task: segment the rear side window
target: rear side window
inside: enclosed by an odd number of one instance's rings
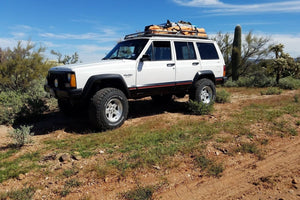
[[[185,60],[196,59],[196,56],[194,47],[192,42],[175,42],[176,56],[177,60]]]
[[[147,54],[149,55],[152,61],[156,61],[171,60],[171,49],[170,42],[168,41],[154,41],[152,45],[149,48],[146,53]]]
[[[210,60],[219,59],[219,57],[214,44],[212,43],[197,43],[198,51],[199,49],[200,56],[202,60]]]

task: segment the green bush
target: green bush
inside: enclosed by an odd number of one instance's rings
[[[219,103],[223,103],[230,102],[230,92],[229,94],[226,90],[222,89],[223,90],[217,91],[216,96],[216,102]]]
[[[31,200],[33,197],[36,189],[33,187],[30,187],[26,188],[17,190],[13,190],[5,193],[0,193],[0,199],[2,200],[6,199],[19,200]]]
[[[224,84],[225,87],[238,87],[238,85],[236,81],[229,80],[225,82],[227,83]]]
[[[228,80],[224,85],[224,86],[229,87],[271,87],[275,85],[275,79],[271,77],[269,77],[262,73],[255,73],[253,74],[245,77],[241,77],[236,81]]]
[[[131,191],[129,191],[123,194],[123,198],[127,200],[150,200],[152,199],[153,191],[154,193],[154,188],[151,186],[144,187],[138,186],[137,188]]]
[[[33,135],[33,133],[31,133],[32,126],[20,126],[20,128],[16,129],[13,130],[9,132],[9,136],[14,140],[14,144],[18,147],[20,147],[27,143],[28,143],[32,142],[31,138],[29,137]]]
[[[31,82],[31,86],[28,90],[24,91],[15,91],[11,90],[5,91],[0,92],[0,124],[17,124],[30,122],[35,121],[39,118],[44,111],[48,110],[48,106],[45,101],[50,97],[44,92],[43,87],[43,80],[35,80]]]
[[[282,92],[282,90],[278,88],[274,87],[271,87],[266,90],[262,91],[261,90],[261,95],[280,95]]]
[[[31,81],[38,79],[41,75],[46,77],[47,72],[51,65],[44,61],[43,53],[46,49],[42,47],[36,49],[34,44],[29,40],[26,45],[23,45],[21,41],[19,41],[16,47],[15,46],[12,50],[9,48],[2,50],[0,58],[0,91],[7,90],[7,89],[14,90],[19,90],[24,91],[31,87]]]
[[[297,103],[299,102],[299,95],[298,94],[294,95],[293,99],[294,97],[294,102]]]
[[[220,177],[222,173],[224,170],[224,168],[222,164],[215,163],[215,162],[207,158],[203,155],[199,156],[196,156],[196,159],[195,157],[194,162],[195,166],[201,168],[202,171],[206,171],[210,177],[211,176]]]
[[[204,102],[200,102],[189,100],[187,103],[187,109],[193,114],[199,115],[203,115],[210,114],[213,110],[213,103],[208,104],[202,103]]]
[[[278,86],[282,89],[288,89],[292,90],[300,88],[300,79],[296,79],[292,77],[288,77],[280,79],[279,84]]]

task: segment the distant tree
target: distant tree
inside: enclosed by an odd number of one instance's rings
[[[267,37],[263,37],[256,36],[250,31],[244,36],[244,40],[242,40],[241,60],[240,67],[238,71],[238,76],[244,76],[248,74],[253,71],[253,67],[256,67],[256,63],[258,63],[261,61],[270,53],[268,44],[272,38]],[[218,43],[222,52],[227,67],[226,69],[226,73],[228,77],[232,77],[232,68],[231,55],[232,49],[233,35],[228,33],[223,33],[219,32],[216,37],[212,38],[214,40]]]
[[[257,63],[264,59],[268,56],[270,52],[268,43],[270,42],[271,38],[267,37],[260,37],[253,35],[251,31],[245,36],[245,40],[242,46],[242,54],[241,67],[239,72],[240,73],[238,74],[243,76],[249,74],[253,65],[253,64]]]
[[[276,45],[270,46],[270,51],[275,53],[275,58],[277,59],[281,57],[279,56],[281,56],[283,52],[284,46],[283,44],[280,44]]]
[[[35,45],[30,41],[24,46],[21,41],[18,41],[17,46],[12,49],[8,48],[4,50],[2,48],[0,51],[0,90],[12,89],[13,90],[26,90],[30,85],[31,81],[39,78],[46,75],[47,71],[50,66],[43,61],[44,58],[42,54],[46,48],[40,47],[35,51]]]
[[[241,66],[241,54],[242,38],[241,40],[242,35],[241,30],[241,26],[239,25],[238,24],[235,28],[234,37],[232,48],[232,54],[231,58],[232,68],[232,79],[233,81],[237,81],[239,76],[238,72]]]
[[[299,63],[298,63],[288,54],[283,52],[284,46],[283,44],[278,44],[270,47],[270,51],[274,53],[275,54],[275,58],[271,66],[271,71],[273,71],[275,73],[276,77],[276,83],[279,84],[279,81],[282,76],[297,76],[299,72]]]
[[[231,34],[227,33],[223,34],[222,32],[218,32],[215,37],[212,37],[211,39],[217,42],[218,45],[223,55],[224,59],[225,62],[228,67],[230,63],[232,49],[232,45],[233,39]]]
[[[52,54],[58,57],[58,63],[61,64],[65,64],[63,65],[70,64],[74,64],[78,62],[79,60],[79,56],[76,51],[73,55],[69,56],[70,55],[64,55],[64,58],[61,53],[53,50],[51,50],[51,54]]]

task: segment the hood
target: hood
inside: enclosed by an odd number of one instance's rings
[[[73,71],[75,72],[79,70],[86,70],[90,68],[109,68],[113,66],[123,65],[126,63],[131,63],[136,61],[134,60],[127,60],[123,59],[125,60],[102,60],[98,62],[90,63],[85,63],[73,64],[57,66],[51,68],[50,71]]]

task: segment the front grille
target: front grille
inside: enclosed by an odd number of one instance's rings
[[[67,73],[65,72],[49,72],[47,77],[48,83],[49,86],[53,88],[56,88],[55,86],[54,83],[55,79],[59,80],[58,81],[58,86],[57,88],[60,89],[65,89],[65,82],[66,84],[68,82],[67,77]]]

